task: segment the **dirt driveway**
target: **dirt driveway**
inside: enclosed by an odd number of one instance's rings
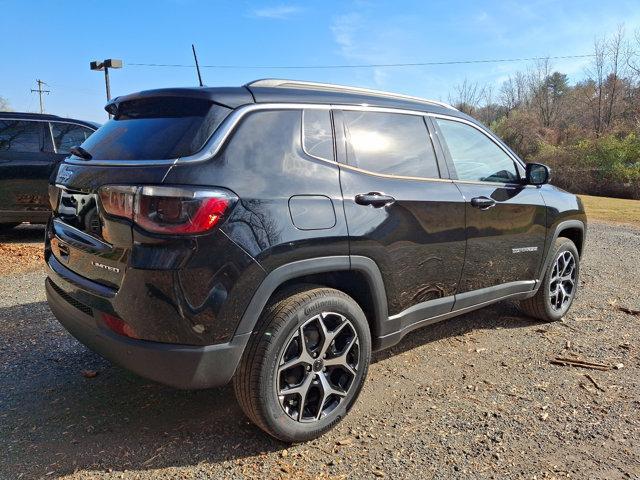
[[[640,478],[640,315],[632,313],[640,308],[640,229],[593,223],[583,264],[581,294],[565,321],[547,325],[523,318],[513,304],[499,304],[413,333],[392,350],[377,355],[359,402],[344,422],[320,440],[291,447],[271,440],[245,420],[229,388],[194,392],[177,391],[146,381],[113,366],[74,341],[56,322],[43,299],[43,268],[28,263],[0,276],[0,478],[379,478]],[[555,356],[580,358],[612,366],[605,371],[550,364]],[[29,230],[26,241],[36,244],[41,237]],[[83,377],[84,369],[97,372],[94,378]],[[15,233],[8,241],[21,245]]]

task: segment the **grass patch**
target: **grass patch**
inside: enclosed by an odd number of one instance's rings
[[[597,220],[624,223],[640,226],[640,200],[632,200],[603,197],[580,195],[581,201],[582,199],[587,214],[588,220]]]

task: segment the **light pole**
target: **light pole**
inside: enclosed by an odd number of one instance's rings
[[[105,81],[107,101],[110,101],[111,97],[110,87],[109,72],[109,68],[122,68],[123,64],[122,60],[116,59],[108,59],[101,61],[90,61],[90,69],[93,70],[100,71],[104,70],[105,76]],[[111,118],[111,114],[109,112],[108,116]]]

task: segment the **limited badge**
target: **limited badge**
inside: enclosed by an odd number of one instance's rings
[[[91,264],[96,267],[99,268],[107,270],[115,273],[119,273],[120,272],[119,268],[103,264],[98,262],[92,261]]]

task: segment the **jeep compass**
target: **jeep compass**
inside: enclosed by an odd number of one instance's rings
[[[586,228],[584,209],[578,197],[549,185],[550,170],[542,164],[524,164],[499,138],[472,118],[441,102],[351,87],[270,78],[231,88],[182,88],[145,91],[112,99],[105,108],[113,117],[67,157],[48,191],[54,214],[47,228],[45,254],[48,270],[46,289],[50,308],[69,332],[90,348],[139,375],[179,388],[208,388],[232,381],[241,408],[254,423],[276,438],[293,443],[314,438],[336,425],[352,409],[365,380],[372,352],[392,346],[412,330],[506,299],[520,301],[525,313],[543,321],[557,321],[568,311],[576,295]]]

